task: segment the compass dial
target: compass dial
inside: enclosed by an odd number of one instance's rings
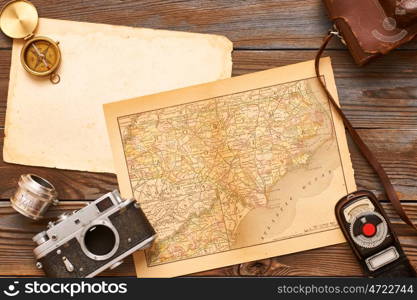
[[[21,57],[24,68],[30,73],[34,75],[42,76],[51,74],[56,70],[59,65],[60,61],[60,51],[57,44],[53,41],[48,38],[42,37],[36,37],[27,42],[22,49],[22,53]]]

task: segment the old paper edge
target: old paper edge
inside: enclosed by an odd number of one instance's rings
[[[201,91],[204,91],[204,99],[244,91],[241,86],[247,86],[252,89],[315,77],[314,60],[301,63],[217,81],[212,83],[197,85],[192,87],[111,103],[104,105],[107,127],[111,143],[120,191],[124,197],[133,197],[132,193],[117,120],[118,117],[142,111],[147,111],[194,101],[201,99]],[[135,267],[138,277],[170,277],[184,275],[246,262],[322,247],[346,242],[339,228],[328,231],[291,239],[224,252],[202,257],[198,257],[153,267],[147,267],[144,252],[140,251],[134,254]],[[355,180],[344,128],[342,121],[332,107],[332,112],[337,139],[341,155],[341,161],[346,179],[346,186],[349,192],[356,190]],[[335,99],[339,103],[330,57],[326,57],[320,60],[320,68],[325,78],[326,84]],[[169,106],[166,102],[169,97]]]
[[[152,37],[156,34],[158,38],[163,38],[164,36],[173,37],[173,36],[192,39],[195,38],[204,39],[219,46],[226,53],[228,53],[228,60],[223,62],[223,68],[220,75],[217,79],[230,78],[232,71],[232,59],[233,43],[225,36],[216,34],[191,32],[128,26],[76,21],[45,18],[40,18],[37,30],[42,36],[43,21],[47,21],[54,24],[49,24],[46,26],[57,26],[53,29],[60,34],[66,34],[67,26],[71,26],[71,23],[75,23],[79,26],[72,26],[71,30],[71,34],[77,34],[84,35],[90,33],[105,32],[106,35],[113,35],[119,37],[137,36],[142,35]],[[20,61],[20,51],[25,41],[14,39],[12,47],[11,65],[10,69],[6,112],[4,129],[3,148],[3,161],[8,163],[42,167],[64,169],[78,171],[110,173],[114,173],[115,170],[104,167],[86,163],[75,165],[65,162],[57,162],[61,160],[58,156],[54,157],[55,163],[49,163],[47,158],[42,160],[32,159],[29,154],[29,150],[22,151],[23,153],[14,150],[18,148],[11,140],[14,138],[10,133],[10,129],[13,125],[12,120],[13,101],[16,101],[14,93],[17,74],[19,72],[25,72]],[[36,80],[48,80],[48,78],[33,78]],[[114,99],[115,102],[120,99]]]

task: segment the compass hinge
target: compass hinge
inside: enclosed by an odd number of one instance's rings
[[[34,38],[34,34],[32,33],[28,34],[26,37],[22,38],[26,41],[30,40],[33,36]]]

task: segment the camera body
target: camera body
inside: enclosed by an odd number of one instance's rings
[[[154,230],[139,205],[134,199],[126,200],[122,199],[117,190],[104,195],[81,209],[68,214],[61,215],[56,222],[49,222],[47,230],[39,233],[33,239],[38,245],[34,250],[34,254],[37,260],[37,267],[43,269],[47,276],[60,278],[71,277],[93,277],[108,268],[112,269],[120,265],[125,257],[136,251],[150,246],[156,235]]]

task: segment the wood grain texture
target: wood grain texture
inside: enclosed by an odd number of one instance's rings
[[[326,14],[322,0],[217,0],[213,1],[201,0],[143,0],[139,1],[131,0],[72,0],[59,3],[52,0],[32,0],[38,10],[39,16],[47,18],[55,18],[68,20],[153,28],[225,35],[233,41],[237,49],[274,49],[317,48],[323,37],[331,26]],[[12,45],[10,39],[1,34],[0,39],[0,48],[8,48]],[[330,48],[345,48],[339,42],[332,42]],[[413,42],[406,45],[405,48],[416,49],[417,43]],[[9,0],[0,0],[1,6]]]
[[[279,257],[272,258],[194,274],[200,276],[276,276],[304,276],[308,274],[314,276],[359,276],[363,275],[357,262],[347,244],[340,244],[327,247]],[[67,202],[62,202],[58,207],[53,207],[48,213],[48,218],[38,223],[33,222],[15,212],[7,202],[0,203],[0,276],[6,275],[15,276],[41,276],[43,271],[36,269],[32,251],[35,245],[31,238],[37,233],[45,229],[47,222],[54,219],[64,211],[70,211],[82,207],[86,202]],[[389,204],[383,204],[394,225],[395,231],[399,234],[402,245],[413,265],[417,267],[417,241],[413,232],[399,220]],[[114,270],[105,272],[101,276],[135,276],[133,260],[129,257],[124,264]],[[417,204],[406,204],[406,209],[412,219],[417,221]]]
[[[312,59],[330,25],[321,0],[163,0],[88,0],[57,1],[49,0],[32,0],[42,17],[130,26],[199,32],[225,35],[234,42],[233,63],[233,76]],[[326,54],[332,57],[336,81],[343,109],[388,172],[402,200],[417,200],[417,51],[417,40],[363,68],[356,67],[345,47],[338,41],[332,41]],[[14,191],[19,175],[32,172],[51,180],[56,186],[61,199],[66,200],[49,212],[49,218],[55,218],[60,212],[81,207],[85,203],[78,200],[92,200],[117,187],[115,175],[72,171],[7,164],[0,158],[0,276],[38,276],[43,274],[34,267],[32,235],[44,229],[47,219],[40,224],[32,222],[13,211],[7,200]],[[204,272],[195,275],[214,276],[272,276],[359,276],[363,274],[346,243],[318,249]],[[9,73],[11,40],[0,33],[0,149],[2,149]],[[349,141],[356,181],[359,187],[374,190],[381,200],[385,198],[375,175],[357,151],[356,147]],[[413,264],[417,267],[417,241],[411,229],[400,222],[389,204],[384,204],[403,245]],[[129,258],[126,263],[114,270],[103,273],[104,276],[134,276],[133,260]],[[417,221],[417,203],[409,203],[405,206],[413,219]],[[0,0],[1,6],[9,0]]]
[[[189,1],[167,0],[160,1],[150,0],[91,0],[87,1],[79,0],[66,1],[59,5],[56,1],[48,0],[33,0],[40,17],[53,18],[139,27],[148,27],[158,29],[164,29],[226,35],[235,43],[235,47],[251,49],[290,48],[315,48],[330,26],[330,22],[326,19],[324,7],[321,0],[305,0],[301,1],[287,0],[276,1],[272,0],[218,0],[214,1],[194,0]],[[11,46],[10,39],[2,35],[0,39],[0,47],[7,48]],[[9,0],[1,0],[0,5],[2,6]],[[334,43],[337,47],[341,47],[338,43]]]

